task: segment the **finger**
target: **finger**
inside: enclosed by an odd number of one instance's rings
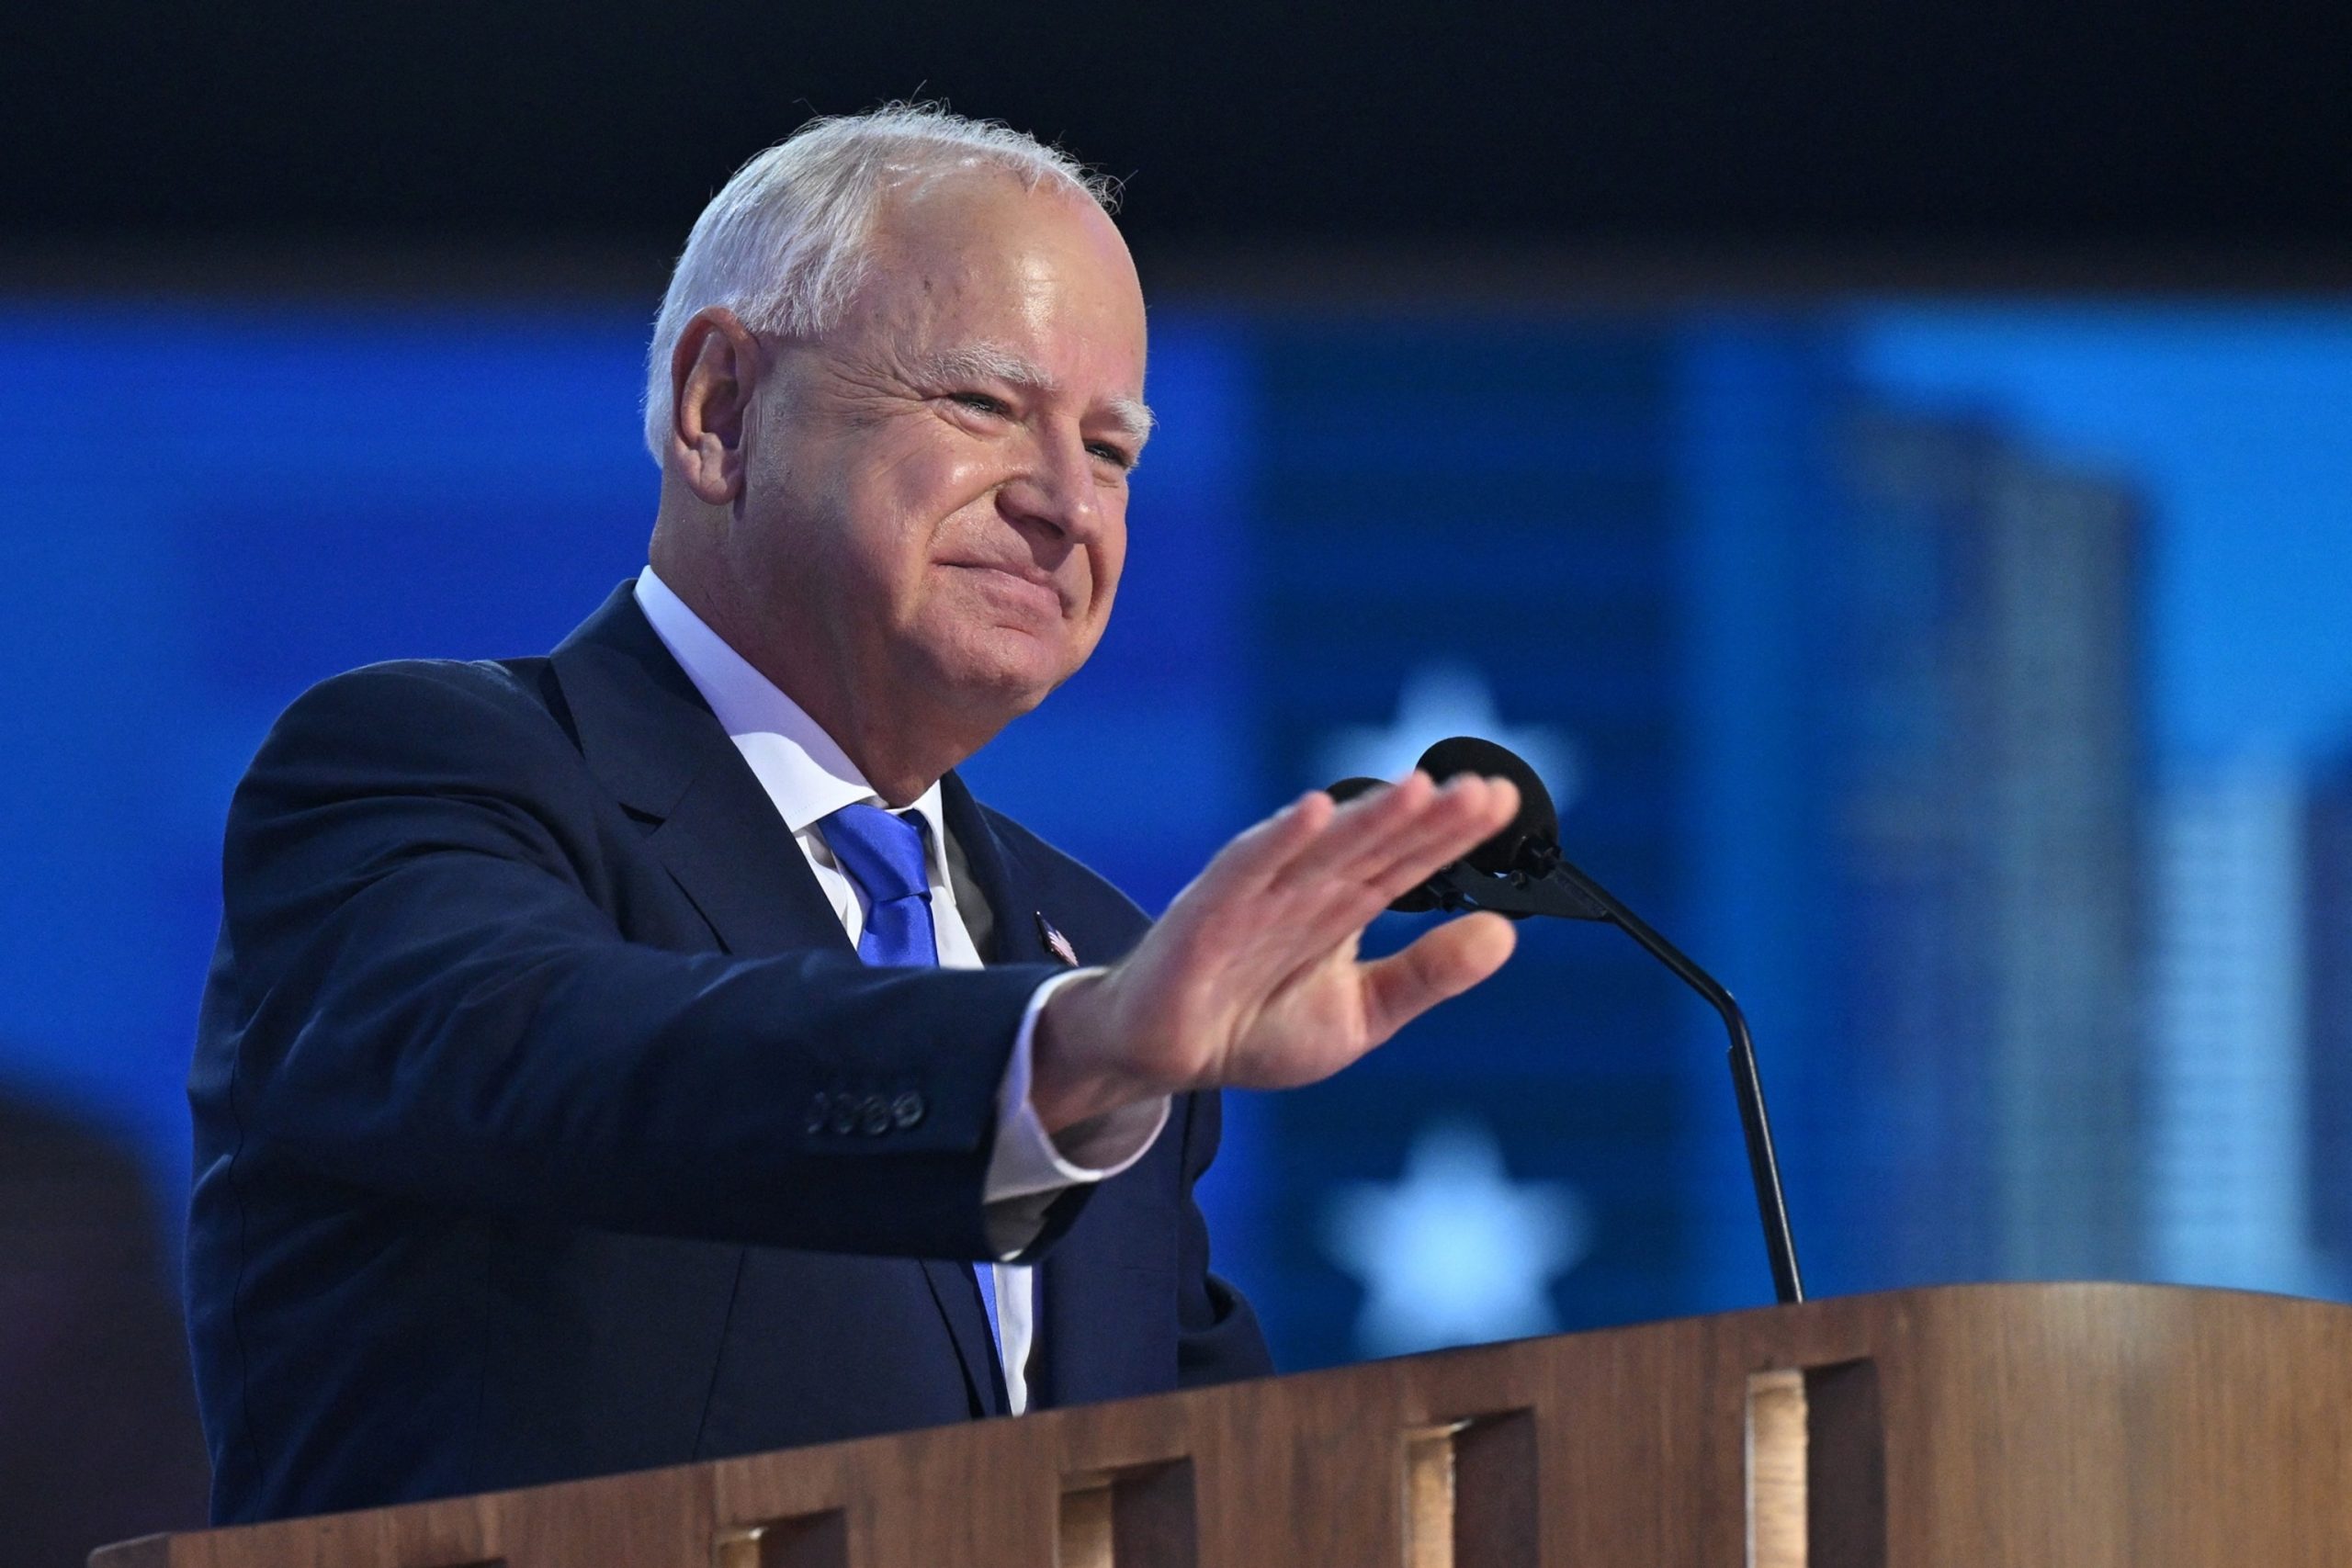
[[[1461,793],[1394,841],[1385,863],[1368,869],[1363,879],[1386,902],[1425,882],[1440,869],[1458,860],[1507,827],[1517,815],[1520,802],[1516,786],[1507,780],[1487,778],[1450,781],[1449,789],[1461,784]]]
[[[1227,844],[1212,860],[1193,884],[1205,891],[1225,892],[1240,886],[1261,884],[1278,874],[1326,829],[1340,808],[1320,789],[1305,793],[1282,810],[1252,826]]]
[[[1506,782],[1464,773],[1436,788],[1421,811],[1380,824],[1377,835],[1367,828],[1332,855],[1301,854],[1288,881],[1306,874],[1319,874],[1327,879],[1329,897],[1341,900],[1359,888],[1377,893],[1383,905],[1498,830],[1517,809],[1516,790]]]
[[[1282,953],[1270,942],[1264,955],[1271,963],[1324,951],[1341,937],[1359,932],[1399,896],[1498,830],[1517,811],[1516,789],[1504,781],[1463,775],[1443,785],[1415,818],[1392,824],[1380,841],[1380,856],[1336,867],[1312,849],[1302,853],[1278,886],[1295,895],[1281,927]],[[1342,830],[1335,822],[1326,840]]]
[[[1516,947],[1516,929],[1500,915],[1482,911],[1455,919],[1429,931],[1397,953],[1363,966],[1364,1019],[1371,1042],[1385,1041],[1408,1021],[1438,1004],[1469,989],[1496,973]]]
[[[1368,793],[1340,807],[1312,841],[1302,847],[1275,879],[1278,886],[1292,887],[1334,878],[1353,878],[1358,863],[1380,858],[1377,847],[1407,829],[1430,809],[1442,793],[1427,775],[1416,769],[1395,785]]]

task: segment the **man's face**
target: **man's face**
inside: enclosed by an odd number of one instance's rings
[[[815,678],[867,700],[951,708],[971,719],[1001,723],[1033,706],[1090,656],[1106,624],[1124,559],[1127,474],[1148,432],[1142,400],[1147,339],[1140,288],[1122,240],[1101,209],[1057,189],[1027,190],[1009,176],[967,173],[893,192],[879,219],[873,267],[838,327],[812,341],[775,344],[746,450],[746,477],[735,564],[788,662],[826,660]]]

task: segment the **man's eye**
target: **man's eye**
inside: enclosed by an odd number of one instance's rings
[[[1135,457],[1123,448],[1105,443],[1090,444],[1088,450],[1092,456],[1109,462],[1123,471],[1130,469],[1135,466]]]
[[[976,391],[961,391],[950,395],[950,400],[974,412],[1000,417],[1007,412],[1005,405],[998,399],[989,394]]]

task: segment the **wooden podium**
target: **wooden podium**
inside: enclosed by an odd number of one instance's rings
[[[2066,1568],[2352,1563],[2352,1307],[2233,1292],[2110,1284],[1962,1286],[1845,1299],[1447,1352],[1201,1391],[488,1495],[129,1542],[93,1554],[94,1568]]]

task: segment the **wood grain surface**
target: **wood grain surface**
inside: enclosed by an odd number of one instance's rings
[[[1948,1286],[1491,1346],[1212,1389],[490,1495],[125,1543],[93,1555],[94,1568],[929,1568],[1083,1562],[1124,1568],[1380,1568],[1450,1559],[1463,1568],[1721,1568],[1801,1553],[1811,1568],[2290,1568],[2352,1563],[2352,1308],[2288,1298],[2145,1285]],[[1749,1555],[1753,1391],[1793,1388],[1799,1429],[1779,1432],[1766,1490],[1802,1495],[1761,1560]],[[1451,1483],[1429,1468],[1432,1434],[1443,1434]]]

